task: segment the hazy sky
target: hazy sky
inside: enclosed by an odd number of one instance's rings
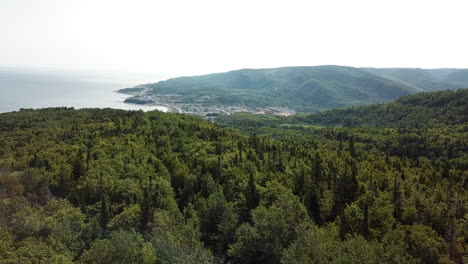
[[[286,1],[234,0],[230,1],[216,0],[162,1],[146,0],[0,0],[0,66],[116,70],[196,74],[246,68],[332,64],[368,67],[417,67],[428,68],[449,67],[468,68],[468,1],[442,0],[438,1],[424,0],[332,0]]]

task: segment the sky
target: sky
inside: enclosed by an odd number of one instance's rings
[[[289,66],[338,65],[363,67],[468,68],[468,0],[390,0],[311,0],[307,1],[289,0],[282,1],[268,0],[212,0],[168,0],[164,1],[152,0],[0,0],[0,67],[41,67],[63,69],[154,72],[176,74],[200,74],[246,68],[259,68]]]

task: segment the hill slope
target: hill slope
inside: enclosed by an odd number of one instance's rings
[[[134,97],[128,98],[125,102],[142,104],[155,103],[172,106],[180,112],[187,112],[202,115],[213,113],[223,114],[242,111],[258,113],[270,112],[280,114],[288,114],[295,111],[300,112],[315,112],[329,109],[391,101],[401,96],[421,91],[431,91],[462,88],[468,87],[468,70],[452,69],[419,69],[399,68],[389,69],[367,68],[358,68],[338,66],[315,66],[313,67],[288,67],[268,69],[245,69],[227,72],[197,76],[175,78],[156,83],[140,85],[134,88],[121,89],[121,92],[134,95]],[[273,108],[266,111],[265,108]]]
[[[468,70],[464,69],[427,69],[405,68],[365,68],[365,70],[385,78],[408,85],[421,91],[432,91],[449,89],[466,88],[468,87]]]
[[[460,89],[456,91],[443,91],[424,93],[419,93],[402,97],[394,102],[390,103],[331,110],[315,114],[293,117],[292,119],[318,125],[334,126],[338,125],[351,127],[364,126],[395,127],[437,127],[451,125],[468,124],[468,89]]]
[[[335,109],[312,114],[299,114],[288,117],[276,117],[267,115],[262,116],[244,113],[238,113],[227,116],[218,117],[217,120],[221,125],[237,127],[250,132],[258,132],[257,127],[277,127],[279,126],[304,124],[316,126],[365,127],[408,128],[433,128],[468,124],[468,89],[460,89],[456,91],[451,90],[432,92],[423,92],[411,95],[404,96],[393,102],[373,105],[351,107],[343,109]]]
[[[312,112],[339,107],[380,102],[392,100],[404,95],[418,91],[414,88],[404,84],[396,82],[357,68],[337,66],[319,66],[315,67],[290,67],[270,69],[245,69],[221,73],[190,77],[173,78],[166,81],[138,86],[139,89],[146,88],[142,95],[127,99],[128,103],[141,103],[154,102],[174,104],[188,112],[191,107],[201,108],[212,107],[211,111],[216,112],[216,107],[221,108],[228,106],[242,106],[248,108],[280,107],[293,109],[302,112]],[[125,89],[121,92],[131,92],[132,90]]]

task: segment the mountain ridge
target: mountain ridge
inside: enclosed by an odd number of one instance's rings
[[[148,103],[175,106],[184,112],[205,115],[212,113],[222,114],[240,111],[257,112],[268,107],[272,107],[288,109],[292,112],[316,112],[336,108],[392,101],[401,96],[422,91],[428,91],[468,87],[468,71],[461,69],[439,69],[433,70],[398,68],[394,69],[374,68],[357,68],[345,66],[329,65],[321,66],[295,66],[275,68],[255,69],[242,69],[225,72],[193,76],[184,76],[154,83],[145,84],[120,90],[120,92],[134,95],[125,102],[144,104]],[[410,76],[420,75],[419,79],[413,80]]]

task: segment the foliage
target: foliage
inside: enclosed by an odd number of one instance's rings
[[[268,128],[261,137],[255,122],[238,120],[240,129],[247,127],[252,134],[248,135],[193,116],[155,112],[85,109],[50,108],[39,110],[25,110],[0,115],[0,263],[292,263],[462,263],[466,257],[468,182],[468,131],[462,115],[452,123],[429,123],[426,128],[411,127],[396,129],[389,123],[380,127],[313,127],[266,119],[263,124]],[[465,91],[451,94],[445,92],[419,96],[427,99],[417,103],[446,100],[446,112],[433,120],[442,120],[466,105],[457,101]]]
[[[392,100],[404,95],[416,92],[415,88],[409,86],[402,82],[397,82],[362,69],[342,66],[316,66],[314,67],[289,67],[269,69],[244,69],[222,73],[211,74],[198,76],[174,78],[156,83],[140,85],[132,89],[122,89],[121,92],[133,94],[141,92],[143,87],[147,89],[143,96],[139,95],[127,99],[126,102],[133,103],[143,103],[153,102],[147,95],[157,96],[158,101],[166,101],[180,105],[188,110],[199,105],[206,106],[217,106],[221,107],[236,106],[253,108],[266,107],[285,107],[304,112],[315,112],[319,110],[350,106],[357,104],[366,104]]]

